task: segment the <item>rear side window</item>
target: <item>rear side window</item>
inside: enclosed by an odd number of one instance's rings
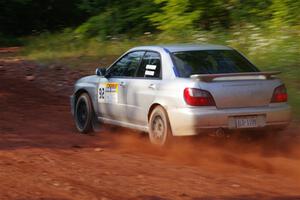
[[[136,52],[131,52],[126,55],[123,57],[112,66],[109,70],[109,74],[113,77],[134,77],[135,74],[141,62],[142,56],[143,56],[145,52],[143,51],[134,51]]]
[[[142,60],[140,68],[139,68],[136,76],[139,77],[156,78],[160,78],[161,76],[161,61],[160,54],[156,52],[146,52]]]
[[[200,50],[198,51],[188,51],[176,52],[172,53],[173,61],[176,67],[180,77],[188,77],[194,74],[209,74],[230,73],[251,72],[255,72],[260,71],[245,58],[235,50]]]

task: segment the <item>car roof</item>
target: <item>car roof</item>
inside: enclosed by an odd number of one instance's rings
[[[163,50],[170,52],[175,52],[188,51],[207,50],[232,50],[232,48],[225,46],[221,45],[203,44],[196,44],[198,45],[190,44],[176,44],[172,45],[160,45],[142,46],[136,47],[131,49],[130,51],[135,50],[152,50],[156,51]]]

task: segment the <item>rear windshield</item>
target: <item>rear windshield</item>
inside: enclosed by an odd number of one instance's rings
[[[178,73],[178,77],[188,77],[194,74],[210,74],[229,73],[252,72],[258,72],[259,70],[245,58],[235,50],[201,50],[197,51],[188,51],[176,52],[172,53],[172,58]]]

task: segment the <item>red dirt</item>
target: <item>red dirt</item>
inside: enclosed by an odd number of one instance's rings
[[[234,199],[300,199],[300,143],[299,132],[300,128],[298,122],[294,122],[284,134],[276,138],[269,136],[259,137],[240,135],[235,135],[228,138],[197,137],[177,139],[175,144],[165,149],[160,149],[150,145],[146,136],[130,130],[104,126],[101,131],[92,136],[77,134],[70,112],[68,96],[75,79],[82,75],[94,71],[88,69],[79,73],[62,67],[39,65],[14,57],[1,48],[0,70],[0,199],[29,200],[93,200],[126,199],[167,200],[181,199],[185,200]],[[34,80],[30,81],[26,80],[27,75],[34,76]]]

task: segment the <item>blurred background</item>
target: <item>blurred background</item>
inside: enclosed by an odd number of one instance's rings
[[[20,53],[25,59],[44,64],[60,63],[71,68],[95,67],[99,65],[107,65],[119,55],[131,47],[139,45],[170,43],[204,43],[223,44],[236,48],[247,56],[262,70],[279,70],[283,72],[282,77],[288,86],[290,95],[290,101],[294,108],[294,116],[300,116],[300,6],[300,0],[166,0],[116,0],[112,1],[106,0],[0,0],[0,46],[22,46]]]

